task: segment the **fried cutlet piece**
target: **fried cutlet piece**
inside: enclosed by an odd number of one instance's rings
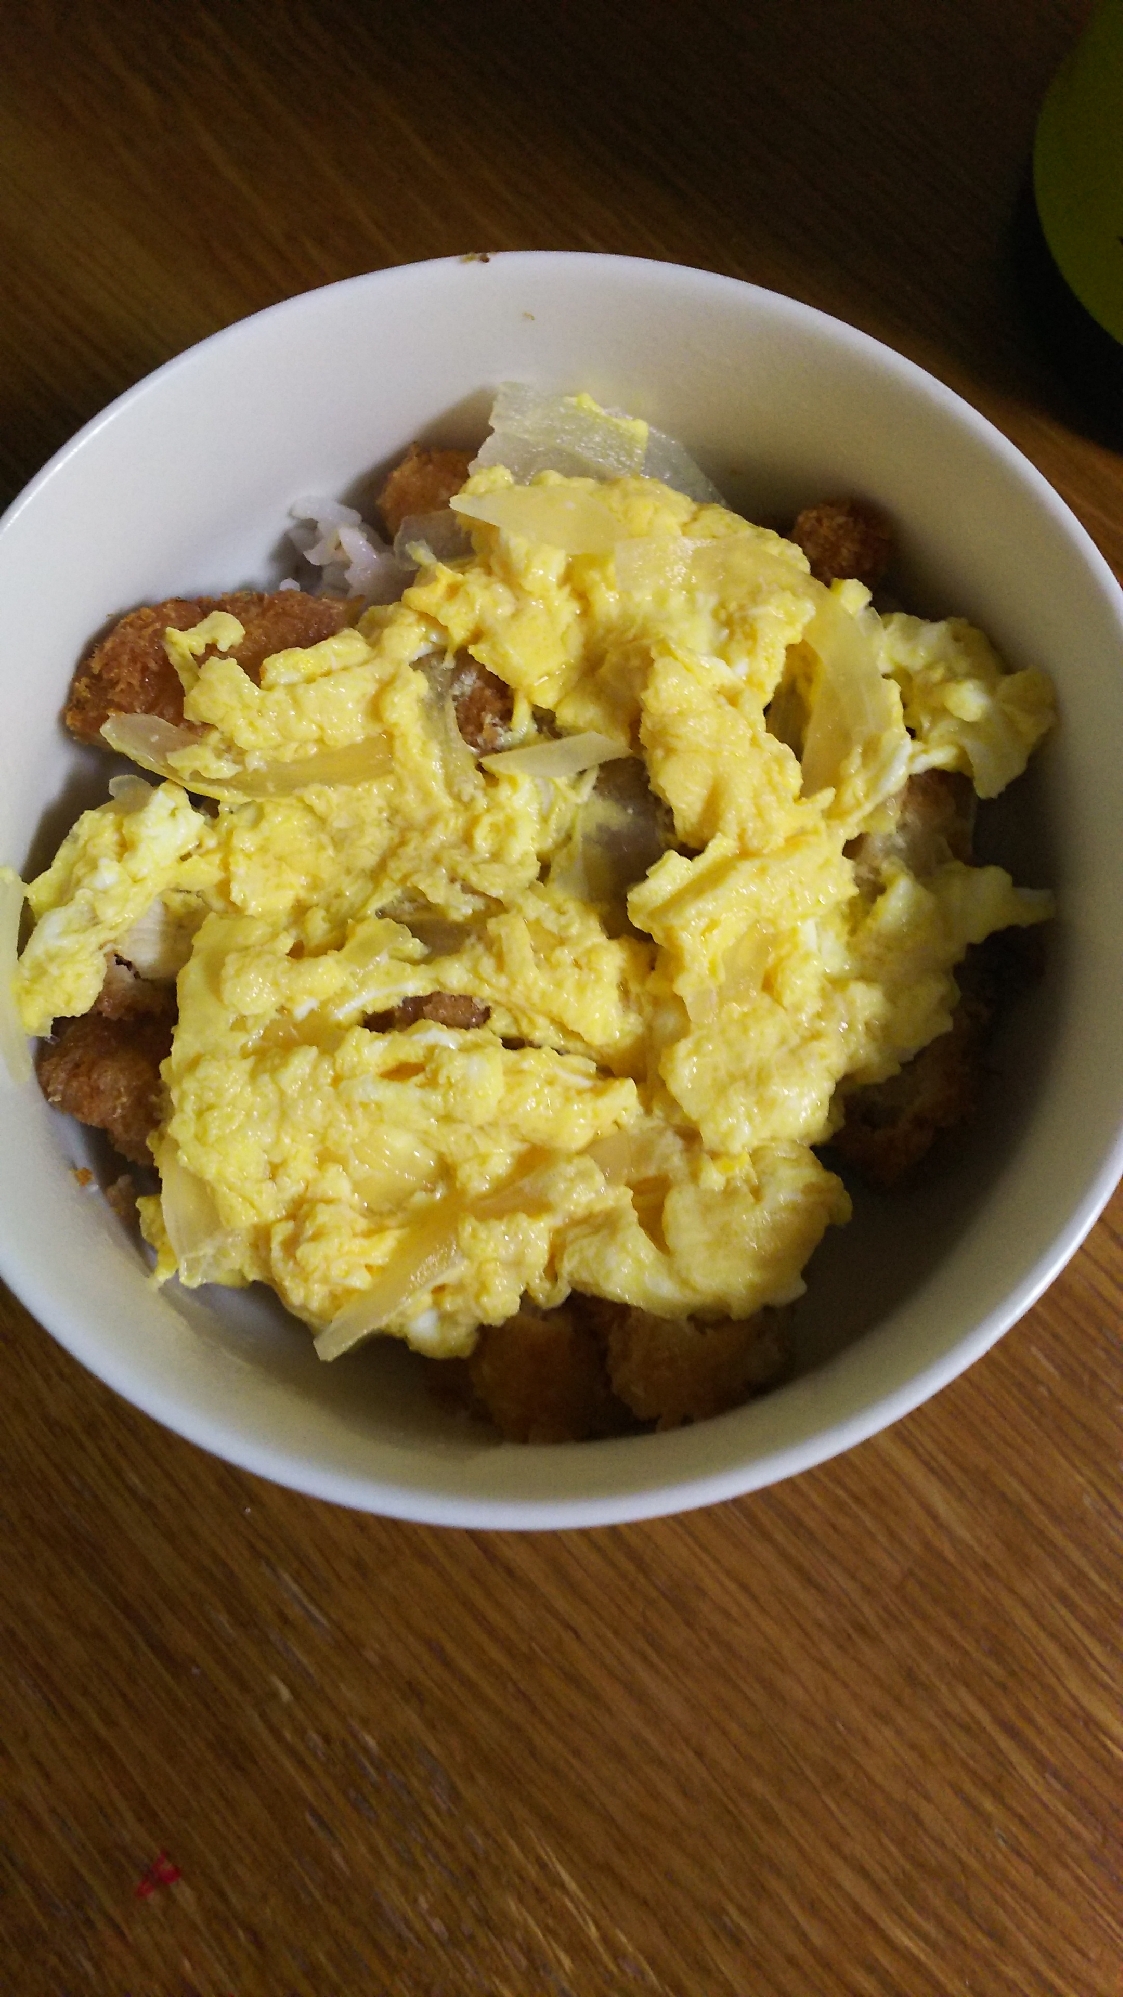
[[[146,1139],[159,1121],[162,1096],[160,1065],[170,1051],[175,1020],[174,992],[163,1010],[121,1018],[95,1011],[60,1023],[58,1032],[42,1046],[37,1061],[38,1080],[49,1103],[91,1126],[105,1130],[116,1149],[131,1163],[151,1165],[153,1159]]]
[[[467,1362],[468,1381],[476,1411],[486,1414],[508,1441],[546,1443],[580,1440],[620,1431],[628,1417],[613,1396],[599,1339],[575,1308],[564,1306],[541,1314],[525,1308],[501,1325],[481,1328],[476,1347]]]
[[[490,1007],[464,994],[437,992],[422,996],[410,996],[391,1009],[368,1015],[363,1024],[372,1032],[402,1031],[420,1019],[429,1020],[447,1027],[467,1030],[482,1027],[490,1018]]]
[[[938,1036],[888,1080],[859,1088],[847,1097],[845,1122],[830,1142],[835,1153],[873,1187],[883,1191],[897,1185],[922,1160],[939,1134],[967,1121],[975,1105],[979,1085],[978,1054],[984,1025],[962,1001],[955,1009],[951,1030]]]
[[[472,453],[466,451],[432,449],[412,443],[404,458],[390,473],[378,496],[377,504],[390,541],[394,540],[405,518],[440,511],[467,481]]]
[[[884,1190],[898,1183],[920,1163],[939,1134],[969,1120],[979,1092],[981,1052],[997,1002],[978,966],[986,961],[985,950],[971,952],[961,972],[961,994],[950,1031],[937,1037],[886,1081],[857,1088],[846,1095],[844,1124],[831,1140],[833,1150],[871,1185]],[[976,800],[971,780],[961,773],[931,770],[913,775],[889,805],[892,822],[886,831],[863,835],[846,846],[860,891],[870,896],[882,891],[887,863],[900,862],[920,880],[951,858],[971,862]]]
[[[466,743],[479,754],[490,754],[499,751],[507,744],[515,697],[511,688],[487,668],[463,652],[457,658],[450,684],[458,728]]]
[[[900,792],[896,832],[904,861],[917,876],[929,873],[948,858],[971,863],[978,796],[969,776],[961,772],[933,768],[913,775]]]
[[[123,1173],[105,1188],[105,1198],[111,1209],[124,1226],[131,1228],[136,1225],[138,1188],[130,1173]]]
[[[469,1370],[469,1363],[467,1359],[438,1358],[419,1354],[427,1390],[433,1400],[450,1409],[474,1410],[474,1398]]]
[[[828,586],[833,580],[856,578],[873,591],[881,581],[891,561],[894,547],[894,531],[886,515],[872,503],[852,498],[826,500],[805,508],[796,518],[789,538],[803,549],[815,578]]]
[[[690,1318],[671,1321],[634,1308],[619,1311],[607,1331],[607,1366],[612,1388],[638,1419],[666,1429],[729,1411],[774,1380],[786,1361],[786,1348],[780,1316],[774,1312],[762,1312],[749,1319],[703,1323]]]
[[[136,609],[122,618],[77,667],[64,715],[67,727],[79,741],[105,746],[99,731],[113,713],[147,713],[179,726],[183,721],[183,687],[162,643],[166,629],[188,630],[213,611],[226,611],[241,621],[246,635],[230,655],[257,681],[263,660],[282,650],[310,646],[338,632],[352,618],[353,606],[339,598],[312,597],[294,589],[268,593],[245,591],[191,600],[175,599]]]
[[[917,878],[924,878],[949,859],[971,862],[977,799],[970,778],[959,772],[931,769],[912,776],[886,807],[892,822],[884,832],[863,834],[846,845],[845,854],[854,862],[857,884],[864,893],[878,893],[883,883],[886,863],[894,860],[908,868]]]
[[[1013,930],[998,932],[969,950],[957,974],[960,992],[949,1032],[939,1035],[889,1079],[857,1089],[847,1096],[845,1121],[830,1143],[835,1153],[873,1187],[884,1191],[898,1185],[924,1158],[939,1135],[969,1121],[977,1106],[982,1085],[984,1052],[998,1013],[1041,973],[1043,941],[1039,930]]]
[[[175,990],[170,983],[160,983],[141,977],[132,966],[118,957],[110,954],[102,988],[93,1010],[105,1018],[124,1020],[164,1014],[175,1008]]]
[[[672,1320],[575,1292],[559,1309],[542,1312],[526,1307],[502,1325],[481,1328],[475,1350],[467,1361],[427,1361],[429,1384],[434,1397],[491,1421],[509,1441],[559,1442],[627,1434],[647,1422],[663,1430],[729,1410],[773,1382],[787,1361],[787,1346],[781,1313],[765,1310],[749,1320],[702,1324],[692,1319]]]

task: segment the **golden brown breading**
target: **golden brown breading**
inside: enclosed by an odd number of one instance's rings
[[[175,1018],[174,997],[164,1011],[125,1018],[111,1017],[97,1011],[61,1023],[58,1035],[42,1045],[37,1060],[38,1079],[51,1105],[107,1132],[116,1149],[132,1163],[152,1165],[147,1138],[159,1120],[162,1095],[159,1067],[170,1051]]]
[[[120,1221],[129,1228],[135,1227],[137,1220],[137,1206],[138,1190],[135,1182],[130,1174],[124,1173],[108,1185],[105,1189],[105,1199]]]
[[[363,1024],[371,1031],[386,1032],[405,1029],[419,1019],[425,1019],[449,1027],[467,1030],[485,1026],[490,1016],[490,1007],[464,994],[437,992],[423,996],[410,996],[393,1008],[367,1016]]]
[[[998,1012],[1041,974],[1043,940],[1039,929],[998,931],[970,950],[957,972],[960,994],[949,1031],[935,1038],[889,1080],[856,1089],[846,1097],[846,1121],[830,1142],[835,1153],[878,1190],[886,1190],[896,1185],[918,1165],[939,1135],[969,1121],[976,1109],[982,1085],[982,1058]]]
[[[614,1391],[641,1421],[655,1421],[659,1430],[705,1419],[738,1406],[754,1392],[773,1381],[785,1362],[786,1352],[781,1320],[776,1313],[763,1312],[748,1320],[702,1323],[692,1319],[670,1320],[636,1309],[622,1310],[607,1332],[608,1373]]]
[[[390,473],[378,497],[377,504],[389,538],[393,541],[406,517],[439,511],[463,486],[469,474],[470,452],[458,450],[435,450],[415,443],[411,444],[405,457]]]
[[[512,689],[487,668],[462,652],[457,658],[451,681],[451,692],[460,733],[471,748],[482,754],[496,753],[506,745],[513,712],[514,700]]]
[[[874,1187],[883,1191],[899,1183],[926,1155],[939,1134],[968,1120],[974,1107],[979,1085],[978,1055],[983,1025],[962,1001],[954,1010],[952,1030],[935,1038],[890,1079],[855,1090],[846,1100],[846,1120],[832,1140],[832,1150]]]
[[[845,1121],[830,1143],[834,1151],[872,1186],[883,1190],[895,1185],[919,1164],[939,1134],[969,1120],[980,1088],[980,1055],[998,999],[985,965],[996,960],[993,946],[970,952],[960,974],[961,994],[950,1031],[937,1037],[886,1081],[853,1089],[845,1095]],[[847,846],[860,890],[870,896],[882,891],[887,862],[898,861],[922,879],[951,858],[971,862],[976,799],[970,779],[960,773],[931,770],[912,776],[890,804],[893,822],[886,832],[862,835]]]
[[[800,512],[789,537],[803,549],[814,575],[824,585],[838,579],[856,578],[872,591],[880,583],[892,558],[894,543],[893,527],[884,513],[872,503],[850,498],[822,501]]]
[[[474,1401],[509,1441],[544,1443],[580,1440],[619,1431],[623,1412],[613,1398],[599,1340],[575,1310],[565,1306],[541,1314],[525,1309],[501,1325],[483,1328],[467,1365]]]
[[[749,1321],[702,1324],[690,1319],[672,1321],[576,1292],[558,1309],[542,1312],[527,1307],[500,1326],[480,1328],[476,1347],[468,1361],[427,1361],[427,1376],[434,1396],[492,1422],[508,1440],[545,1442],[579,1440],[633,1433],[644,1422],[668,1428],[732,1409],[773,1381],[786,1363],[787,1345],[781,1313],[766,1310]]]
[[[265,659],[284,649],[309,646],[335,634],[352,619],[354,606],[338,598],[314,598],[294,589],[269,593],[245,591],[191,600],[173,599],[127,613],[77,667],[64,716],[68,728],[80,741],[104,746],[99,730],[112,713],[148,713],[178,725],[183,722],[183,688],[163,646],[164,632],[169,628],[187,630],[213,611],[227,611],[243,624],[246,636],[231,654],[255,681]]]
[[[147,1015],[164,1014],[175,1011],[175,987],[169,983],[159,983],[140,977],[128,963],[111,954],[108,958],[105,979],[93,1010],[109,1019],[132,1019]]]

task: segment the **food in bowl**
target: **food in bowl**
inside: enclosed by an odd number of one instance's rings
[[[812,509],[789,540],[732,513],[679,449],[633,419],[513,388],[474,467],[413,452],[383,495],[393,552],[339,513],[301,536],[306,565],[363,594],[333,599],[295,589],[145,607],[124,620],[78,671],[67,718],[164,781],[119,778],[27,892],[36,923],[14,975],[21,1025],[31,1035],[71,1019],[39,1058],[48,1095],[109,1128],[127,1156],[153,1156],[161,1183],[138,1202],[160,1280],[271,1285],[331,1359],[378,1331],[402,1337],[513,1438],[563,1439],[698,1419],[732,1406],[775,1377],[783,1358],[782,1316],[825,1229],[850,1213],[843,1182],[816,1153],[830,1144],[889,1180],[968,1104],[971,1052],[993,1007],[993,966],[962,999],[954,972],[969,950],[1047,917],[1051,898],[969,858],[973,802],[1012,782],[1052,720],[1052,689],[1039,671],[1006,672],[982,634],[960,620],[932,623],[873,608],[869,592],[887,552],[885,521],[853,502]]]

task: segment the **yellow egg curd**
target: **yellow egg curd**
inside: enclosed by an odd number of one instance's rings
[[[163,1190],[140,1203],[160,1278],[269,1286],[312,1328],[325,1358],[380,1330],[439,1356],[469,1352],[478,1327],[580,1290],[664,1315],[742,1316],[800,1294],[803,1268],[827,1225],[849,1217],[847,1193],[813,1151],[837,1128],[839,1083],[885,1078],[951,1023],[957,961],[994,929],[1042,920],[1050,898],[949,857],[921,879],[891,862],[877,892],[859,891],[848,846],[885,822],[889,801],[917,770],[961,770],[989,797],[1016,776],[1053,716],[1050,684],[1038,671],[1009,672],[969,625],[877,616],[860,584],[818,585],[794,544],[642,476],[605,483],[542,473],[526,487],[489,465],[454,500],[473,553],[424,567],[399,604],[366,610],[352,630],[266,661],[256,685],[228,655],[242,628],[223,615],[166,640],[185,687],[185,728],[129,717],[122,745],[163,782],[126,781],[106,804],[83,815],[28,894],[36,924],[16,971],[16,1002],[28,1034],[96,1002],[107,957],[155,921],[178,969],[178,1020],[153,1147]],[[477,761],[457,731],[447,661],[468,655],[515,693],[509,751]],[[423,1018],[397,1031],[384,1018],[407,997],[466,993],[490,1010],[486,1025],[454,1029]],[[619,854],[659,822],[663,829],[631,880]],[[642,764],[630,794],[604,782],[613,761]]]

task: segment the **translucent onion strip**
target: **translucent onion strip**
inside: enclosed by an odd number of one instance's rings
[[[158,775],[167,775],[180,782],[185,780],[171,770],[168,759],[172,753],[198,746],[202,738],[199,730],[188,726],[177,726],[156,716],[136,713],[113,713],[103,725],[100,733],[110,747]]]
[[[153,787],[142,779],[131,774],[111,778],[108,788],[110,796],[120,805],[125,812],[130,813],[143,809],[151,801],[153,794]]]
[[[549,1173],[566,1154],[535,1153],[530,1168],[498,1191],[469,1204],[458,1200],[443,1200],[429,1217],[406,1231],[387,1264],[368,1289],[349,1302],[314,1340],[318,1357],[331,1361],[381,1328],[407,1298],[433,1286],[457,1270],[461,1259],[457,1245],[460,1225],[464,1219],[490,1220],[532,1206],[536,1198],[549,1198]]]
[[[436,512],[409,515],[404,518],[394,539],[393,552],[396,560],[411,571],[419,565],[413,551],[418,544],[424,546],[429,561],[450,562],[470,556],[472,552],[471,542],[465,529],[452,510],[447,506]]]
[[[369,1288],[342,1309],[314,1341],[318,1357],[330,1362],[385,1325],[386,1321],[412,1293],[429,1288],[452,1272],[458,1263],[457,1238],[459,1223],[467,1209],[459,1204],[454,1212],[441,1213],[409,1230],[385,1268]]]
[[[0,1052],[5,1070],[13,1083],[21,1085],[31,1078],[32,1064],[28,1039],[23,1030],[15,1003],[14,982],[18,953],[19,930],[25,893],[23,882],[9,869],[0,867]]]
[[[229,1252],[237,1247],[240,1237],[224,1228],[214,1198],[206,1183],[184,1164],[175,1144],[165,1144],[160,1158],[161,1208],[168,1238],[176,1258],[180,1280],[189,1288],[211,1281],[229,1281]]]
[[[643,469],[644,476],[656,479],[700,503],[724,506],[728,503],[717,488],[678,441],[655,428],[650,428]]]
[[[542,470],[554,470],[562,474],[612,479],[642,473],[649,435],[646,423],[610,414],[583,398],[546,391],[525,383],[505,382],[499,387],[491,413],[492,432],[473,463],[472,469],[498,462],[510,470],[517,481],[526,482]]]
[[[605,480],[641,474],[658,480],[699,502],[725,504],[721,494],[678,441],[619,410],[597,408],[585,399],[542,390],[523,383],[501,383],[491,414],[492,432],[471,468],[498,463],[508,468],[520,484],[544,470]]]
[[[611,738],[593,731],[586,731],[569,736],[530,744],[480,758],[484,768],[496,773],[509,773],[544,778],[565,779],[606,762],[626,757],[631,753],[629,749]]]
[[[454,496],[449,505],[459,518],[495,525],[504,533],[558,548],[569,555],[610,555],[622,536],[620,519],[597,492],[547,485],[528,487],[507,487],[487,494]]]
[[[152,716],[127,714],[110,716],[100,732],[110,747],[144,768],[196,794],[222,800],[262,799],[290,795],[316,785],[347,786],[377,779],[389,773],[392,764],[389,746],[380,738],[372,738],[288,763],[274,763],[221,780],[179,770],[169,760],[171,753],[198,746],[198,735]]]
[[[748,531],[706,538],[671,535],[641,536],[619,541],[615,554],[616,579],[619,590],[646,597],[663,588],[678,588],[707,593],[732,593],[736,601],[766,601],[780,591],[812,603],[825,593],[796,562],[774,552],[757,534]]]
[[[585,1154],[595,1160],[609,1185],[627,1184],[671,1173],[680,1165],[687,1147],[683,1135],[669,1126],[650,1122],[637,1129],[626,1126],[595,1142]]]
[[[830,591],[818,592],[817,608],[803,635],[806,643],[819,655],[822,667],[812,699],[810,716],[804,737],[802,763],[804,796],[810,796],[839,782],[849,755],[880,742],[905,754],[908,748],[896,686],[881,675],[877,647],[863,619],[849,613]],[[896,788],[905,773],[893,763],[885,779],[885,788]]]
[[[435,729],[446,782],[451,794],[463,801],[469,800],[479,787],[476,758],[460,731],[452,692],[445,692],[442,698],[435,701],[431,716]]]

